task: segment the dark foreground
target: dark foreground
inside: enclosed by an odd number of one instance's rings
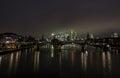
[[[37,78],[59,78],[93,78],[91,77],[98,78],[120,78],[120,53],[118,52],[113,51],[109,52],[105,52],[99,49],[90,48],[88,51],[80,52],[82,51],[78,48],[70,47],[72,48],[60,50],[56,49],[41,49],[38,51],[33,51],[32,49],[28,49],[16,52],[3,55],[0,55],[0,78],[10,78],[8,77],[15,78],[32,78],[30,77]]]

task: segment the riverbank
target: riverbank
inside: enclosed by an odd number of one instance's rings
[[[28,46],[30,47],[25,47],[14,49],[8,49],[2,50],[0,51],[0,55],[1,55],[14,52],[19,51],[25,49],[32,48],[34,46]]]

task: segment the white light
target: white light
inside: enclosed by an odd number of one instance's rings
[[[86,56],[88,56],[88,51],[86,51]]]
[[[5,43],[8,44],[6,43],[10,43],[10,41],[6,41]]]
[[[50,35],[54,36],[56,34],[53,33]]]

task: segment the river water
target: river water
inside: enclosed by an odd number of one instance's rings
[[[92,78],[90,77],[99,78],[120,78],[120,55],[119,51],[109,51],[105,52],[98,48],[98,49],[90,47],[89,49],[83,52],[82,53],[81,48],[77,47],[69,47],[61,49],[56,49],[52,47],[53,48],[41,48],[40,50],[36,51],[32,49],[28,49],[20,51],[7,54],[3,55],[0,55],[0,78],[11,78],[9,77],[16,78],[27,78],[31,77],[36,78],[58,78]]]

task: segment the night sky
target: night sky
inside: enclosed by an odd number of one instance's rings
[[[42,35],[40,34],[46,34],[44,35],[49,36],[52,32],[56,33],[57,32],[65,32],[71,30],[71,29],[81,34],[88,32],[98,34],[108,33],[115,32],[119,32],[120,28],[120,0],[2,0],[4,1],[0,1],[0,33],[9,32],[11,32],[23,35],[31,35],[35,37],[38,37]]]

